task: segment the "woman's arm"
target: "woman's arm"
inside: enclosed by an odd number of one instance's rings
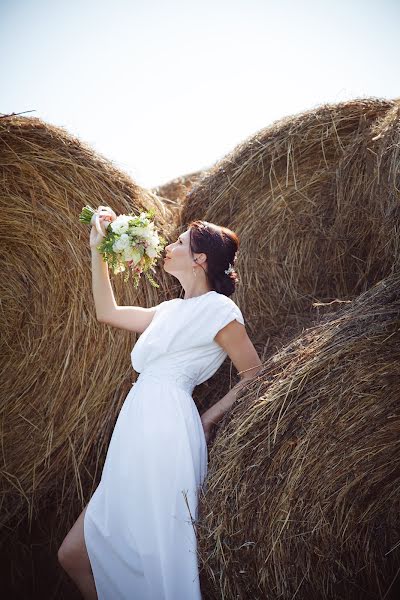
[[[92,272],[92,287],[97,319],[101,320],[106,316],[113,312],[117,307],[109,276],[108,265],[103,259],[102,255],[97,249],[104,237],[99,233],[93,224],[90,233],[90,240]],[[106,233],[105,225],[106,221],[111,222],[117,218],[111,214],[104,214],[99,217],[100,228]]]
[[[96,316],[98,320],[102,320],[115,311],[117,307],[109,276],[108,265],[103,259],[101,254],[92,246],[92,288],[96,312]]]
[[[150,324],[156,312],[156,307],[147,308],[132,306],[118,306],[115,299],[110,280],[108,265],[103,259],[102,255],[96,248],[102,242],[102,237],[93,225],[90,236],[90,245],[92,252],[92,287],[97,319],[101,322],[112,326],[137,333],[142,333]],[[106,220],[112,221],[115,218],[111,215],[100,215],[100,225]]]
[[[244,325],[234,320],[220,330],[215,339],[220,346],[224,349],[241,375],[241,380],[220,400],[201,415],[201,418],[206,435],[206,439],[210,431],[221,419],[234,402],[239,391],[247,382],[257,376],[261,369],[262,363],[254,346],[248,336]]]
[[[236,399],[237,393],[250,378],[246,378],[244,377],[220,400],[212,406],[200,416],[203,423],[203,425],[212,427],[217,424],[232,405]]]

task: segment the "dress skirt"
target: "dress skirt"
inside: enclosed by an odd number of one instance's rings
[[[84,536],[99,600],[201,600],[197,551],[196,522],[198,515],[198,494],[207,473],[207,446],[199,413],[187,386],[177,383],[176,378],[142,373],[127,395],[117,419],[109,445],[100,483],[89,502],[84,519]]]

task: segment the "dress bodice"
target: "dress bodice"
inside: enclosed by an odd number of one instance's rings
[[[191,393],[196,386],[209,379],[218,370],[228,354],[214,339],[220,329],[236,318],[244,326],[244,318],[238,306],[228,297],[213,290],[196,297],[187,300],[178,298],[162,302],[156,306],[156,312],[150,324],[139,337],[131,353],[132,367],[144,377],[145,375],[160,378],[171,378]]]

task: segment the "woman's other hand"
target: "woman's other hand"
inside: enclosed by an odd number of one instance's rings
[[[205,436],[206,441],[208,445],[208,443],[212,435],[214,424],[207,419],[207,417],[205,417],[201,416],[201,420]]]

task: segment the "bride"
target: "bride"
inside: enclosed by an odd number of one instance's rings
[[[196,522],[198,515],[198,491],[205,481],[208,461],[207,442],[214,427],[233,403],[240,388],[259,373],[262,364],[246,331],[242,312],[230,297],[238,280],[234,265],[239,242],[237,235],[229,229],[203,221],[192,221],[185,232],[165,248],[164,269],[179,280],[185,296],[164,301],[154,307],[118,306],[115,301],[106,264],[96,248],[102,239],[93,226],[90,236],[93,293],[97,318],[101,323],[140,334],[131,354],[132,366],[140,374],[124,401],[116,422],[108,449],[99,486],[60,546],[57,559],[87,600],[201,600],[197,555]],[[225,396],[200,416],[192,396],[193,388],[210,378],[219,368],[228,355],[242,378]],[[112,221],[111,214],[101,217]]]

